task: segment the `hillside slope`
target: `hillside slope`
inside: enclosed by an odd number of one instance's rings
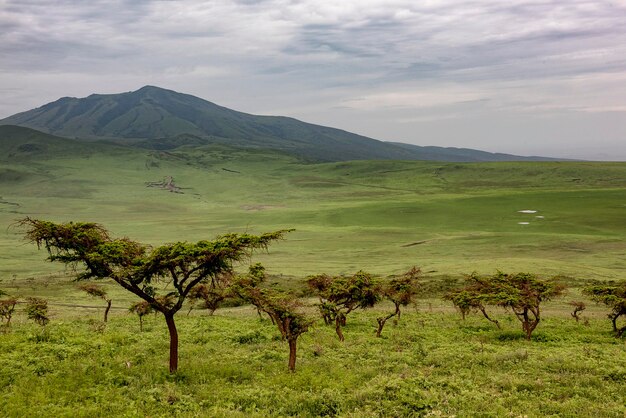
[[[380,141],[334,128],[311,124],[287,117],[251,115],[226,108],[193,96],[151,86],[146,86],[136,91],[109,95],[94,94],[84,98],[63,98],[35,109],[14,115],[0,121],[0,125],[18,125],[69,138],[132,139],[153,140],[194,136],[208,141],[246,147],[278,149],[303,158],[316,161],[334,161],[376,159],[407,160],[476,161],[467,157],[467,152],[455,149],[439,148],[435,150]],[[528,160],[524,157],[496,155],[483,152],[479,161],[518,160]],[[161,148],[164,141],[160,141],[157,148]],[[164,142],[181,143],[176,140]]]

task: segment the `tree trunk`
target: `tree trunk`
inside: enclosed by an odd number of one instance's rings
[[[501,329],[501,327],[498,321],[489,317],[484,307],[480,307],[479,309],[487,320],[488,320],[496,325],[498,329]]]
[[[400,309],[400,305],[396,303],[394,303],[395,305],[395,313],[396,317],[394,319],[394,325],[398,325],[400,319],[401,313]]]
[[[384,326],[388,319],[397,315],[399,311],[399,309],[397,309],[394,313],[390,314],[385,317],[381,317],[377,318],[378,326],[377,332],[376,333],[376,337],[380,337]]]
[[[107,302],[107,306],[104,313],[104,322],[106,323],[108,320],[108,315],[111,308],[112,301],[111,299],[107,299],[106,302]]]
[[[139,316],[140,324],[140,332],[143,332],[143,317],[141,316]]]
[[[288,340],[289,348],[289,362],[288,367],[291,372],[295,371],[296,359],[297,344],[297,340],[295,339],[290,339]]]
[[[381,333],[386,321],[386,318],[377,318],[378,326],[376,333],[376,337],[380,337],[381,335]]]
[[[164,314],[168,328],[169,333],[170,337],[170,347],[169,370],[171,374],[177,372],[178,364],[178,334],[176,326],[174,320],[174,314]]]
[[[617,321],[619,315],[610,315],[611,321],[612,321],[613,331],[617,334],[618,334]]]
[[[340,341],[342,342],[345,340],[344,336],[342,332],[341,325],[341,321],[342,323],[340,316],[337,316],[335,322],[336,327],[335,325],[337,335],[338,335]]]

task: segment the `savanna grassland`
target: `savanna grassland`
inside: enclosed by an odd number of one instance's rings
[[[85,143],[71,147],[49,145],[45,154],[30,150],[16,152],[1,144],[0,183],[0,289],[17,297],[40,296],[50,300],[51,322],[45,329],[28,322],[19,307],[10,330],[0,335],[0,411],[6,416],[453,416],[625,416],[626,344],[612,335],[605,307],[589,304],[579,324],[569,316],[568,300],[581,300],[578,287],[589,280],[626,280],[626,163],[456,163],[371,161],[313,164],[274,152],[208,147],[163,152]],[[180,315],[181,356],[179,373],[167,374],[167,333],[162,318],[149,317],[142,333],[136,317],[126,313],[133,296],[106,282],[114,307],[107,327],[100,323],[103,304],[75,288],[72,271],[44,261],[46,254],[27,242],[14,221],[27,216],[58,221],[96,221],[115,234],[154,245],[181,240],[196,241],[229,232],[263,232],[295,227],[295,231],[252,259],[264,263],[275,286],[298,289],[307,275],[318,273],[343,274],[361,269],[383,276],[400,273],[415,265],[420,266],[432,292],[406,310],[397,326],[388,325],[381,338],[374,338],[376,316],[391,306],[350,314],[345,330],[346,341],[339,344],[333,330],[320,322],[301,338],[297,372],[286,372],[287,348],[269,321],[260,321],[251,307],[220,309],[212,318],[200,311]],[[475,315],[463,321],[451,306],[437,299],[437,283],[451,283],[472,271],[490,274],[497,270],[534,272],[545,277],[560,275],[572,288],[567,296],[545,304],[542,321],[530,342],[525,341],[517,320],[503,311],[493,310],[504,326],[502,331]],[[181,193],[146,186],[170,176]]]

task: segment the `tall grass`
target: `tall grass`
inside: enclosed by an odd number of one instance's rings
[[[159,318],[149,318],[142,333],[135,318],[128,315],[115,315],[104,330],[96,326],[99,321],[93,318],[54,321],[45,330],[18,319],[11,331],[0,335],[3,350],[0,355],[0,410],[4,416],[320,416],[373,417],[402,416],[622,416],[626,410],[623,386],[626,381],[626,345],[612,337],[607,319],[590,316],[587,326],[567,318],[556,302],[551,308],[554,314],[541,323],[533,342],[526,342],[516,320],[502,313],[498,315],[505,328],[501,332],[475,315],[462,322],[457,314],[446,310],[406,312],[397,326],[390,326],[380,339],[374,336],[377,311],[354,314],[345,328],[346,343],[339,343],[333,329],[320,324],[301,338],[297,372],[287,372],[288,348],[269,321],[260,321],[253,310],[246,307],[220,311],[213,317],[197,314],[180,319],[181,371],[171,377],[167,372],[167,333]]]

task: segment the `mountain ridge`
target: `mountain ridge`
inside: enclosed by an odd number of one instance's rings
[[[191,95],[148,85],[135,91],[116,94],[93,94],[83,98],[64,97],[34,109],[13,115],[0,121],[0,125],[14,125],[26,127],[61,137],[88,139],[163,140],[189,135],[213,142],[244,147],[277,149],[308,160],[325,161],[364,160],[368,159],[466,161],[493,161],[556,160],[542,157],[524,157],[478,151],[469,157],[467,150],[461,151],[439,147],[423,147],[407,144],[385,142],[339,129],[309,123],[285,116],[264,116],[245,113],[230,109]]]

